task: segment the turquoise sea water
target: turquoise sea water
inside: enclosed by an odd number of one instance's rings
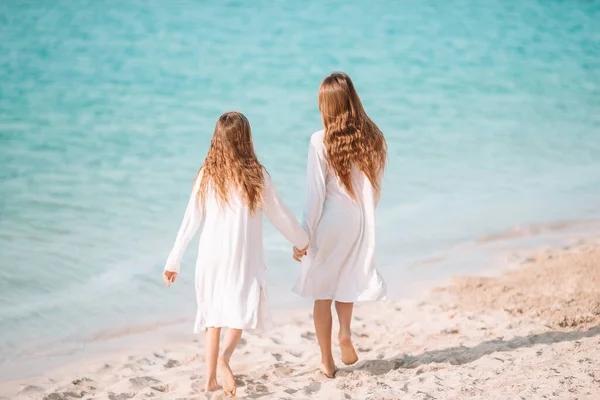
[[[180,281],[168,291],[161,286],[160,274],[181,219],[195,173],[203,159],[218,115],[234,108],[249,116],[259,157],[273,176],[283,198],[300,217],[308,137],[320,127],[316,93],[321,79],[335,69],[352,75],[367,111],[385,133],[389,144],[389,161],[378,219],[378,263],[393,297],[398,297],[424,273],[405,267],[409,261],[519,225],[564,220],[591,220],[600,217],[600,4],[596,1],[284,1],[225,2],[109,1],[0,1],[0,367],[6,370],[18,360],[67,347],[76,351],[97,334],[132,325],[194,316],[193,280],[194,245],[190,246]],[[296,300],[288,290],[296,271],[287,243],[269,227],[266,241],[273,306],[290,305]]]

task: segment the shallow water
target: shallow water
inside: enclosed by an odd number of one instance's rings
[[[237,108],[250,118],[258,155],[273,176],[284,201],[300,216],[308,137],[321,126],[315,99],[320,80],[333,70],[344,70],[353,77],[366,109],[387,136],[390,156],[378,218],[378,264],[388,283],[392,297],[400,296],[423,276],[419,268],[407,267],[412,261],[522,224],[600,218],[600,23],[600,2],[576,1],[471,2],[410,1],[400,2],[213,2],[168,4],[164,2],[1,2],[0,9],[0,361],[4,368],[24,357],[65,348],[75,352],[85,348],[85,341],[103,332],[150,321],[166,321],[194,314],[193,270],[194,245],[189,252],[178,285],[167,291],[161,285],[160,272],[175,236],[197,168],[203,160],[217,116],[224,111]],[[269,227],[266,241],[273,306],[288,306],[298,301],[289,291],[296,269],[286,242]]]

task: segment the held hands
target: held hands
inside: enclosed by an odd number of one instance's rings
[[[295,245],[293,248],[293,258],[298,262],[300,262],[302,257],[306,256],[309,245],[308,243],[307,246],[303,249],[298,249]]]
[[[163,279],[167,287],[170,287],[171,284],[174,283],[178,274],[179,273],[165,270],[163,273]]]

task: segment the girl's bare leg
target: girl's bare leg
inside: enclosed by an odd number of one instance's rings
[[[314,309],[313,313],[314,319],[315,329],[322,356],[321,363],[321,367],[325,375],[330,378],[334,377],[336,371],[336,367],[333,359],[331,347],[332,333],[332,327],[331,300],[316,300],[314,304]]]
[[[351,328],[350,328],[353,310],[353,303],[345,303],[336,301],[335,305],[338,316],[340,328],[339,333],[339,340],[342,358],[342,362],[347,365],[351,365],[357,362],[358,358],[351,339]]]
[[[230,329],[226,332],[224,340],[224,347],[223,352],[219,358],[219,367],[222,378],[223,389],[226,394],[230,396],[235,396],[236,392],[236,381],[230,366],[230,359],[241,338],[243,331],[239,329]]]
[[[205,334],[205,360],[207,368],[207,372],[206,381],[204,389],[205,392],[213,392],[219,389],[216,374],[220,340],[220,334],[221,328],[207,327]]]

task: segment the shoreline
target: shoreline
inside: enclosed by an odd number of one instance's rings
[[[318,353],[310,313],[307,309],[275,315],[276,328],[264,334],[245,333],[243,340],[232,361],[232,366],[238,378],[238,396],[273,398],[390,398],[428,398],[423,393],[438,398],[480,397],[506,399],[519,393],[527,398],[538,398],[543,393],[583,397],[600,394],[600,296],[596,289],[600,283],[600,241],[597,236],[584,241],[578,240],[575,245],[538,249],[495,276],[457,276],[448,284],[431,289],[427,294],[407,300],[357,305],[354,327],[354,339],[360,359],[355,366],[342,368],[335,380],[326,380],[318,371]],[[46,372],[43,376],[0,383],[0,394],[18,399],[39,398],[53,394],[49,399],[92,398],[172,398],[201,399],[206,397],[200,391],[203,372],[201,338],[175,330],[165,332],[162,340],[134,350],[123,350],[93,358],[83,359]]]
[[[519,265],[520,261],[529,258],[534,254],[554,248],[562,248],[580,244],[590,237],[599,237],[600,221],[594,219],[584,220],[556,221],[542,224],[528,224],[517,226],[505,231],[485,235],[419,259],[409,260],[404,265],[407,270],[420,269],[415,280],[388,288],[388,297],[395,301],[426,297],[429,291],[452,281],[454,275],[495,276]],[[31,379],[42,376],[49,371],[56,370],[72,364],[96,358],[103,354],[117,354],[132,346],[139,350],[146,349],[172,333],[179,333],[181,337],[195,340],[199,338],[191,333],[192,319],[185,317],[179,317],[167,321],[157,320],[106,330],[100,330],[82,340],[73,343],[58,341],[47,343],[47,348],[52,348],[54,352],[24,356],[14,362],[0,365],[0,384],[16,380]],[[271,309],[276,326],[281,322],[281,317],[302,312],[312,303],[299,298],[280,307],[271,299]],[[403,271],[394,273],[390,271],[384,275],[387,282],[402,281]]]

